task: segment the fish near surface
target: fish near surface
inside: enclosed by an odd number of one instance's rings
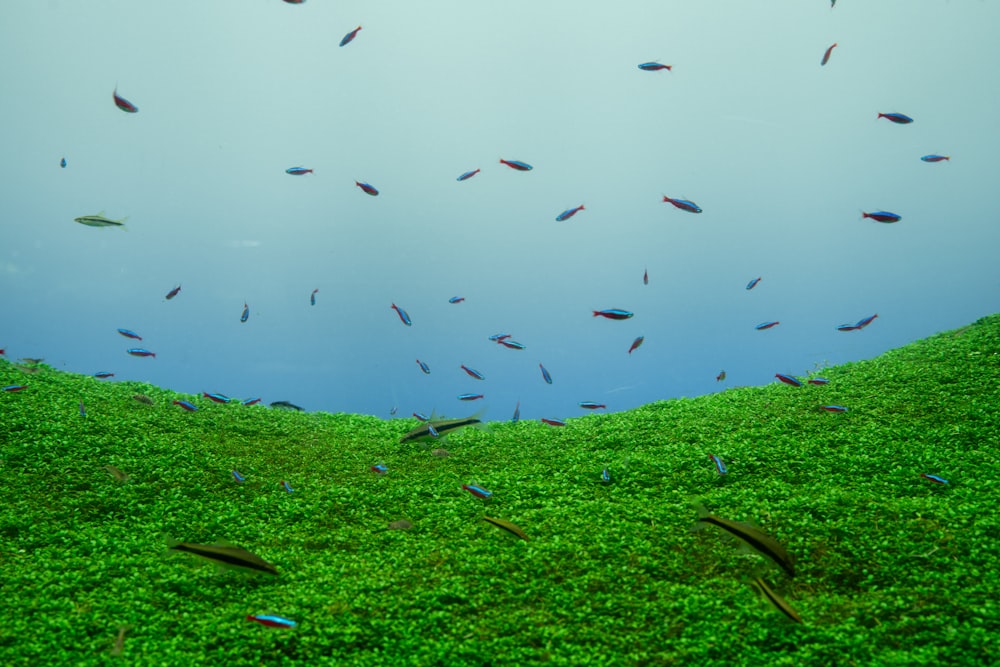
[[[698,504],[696,508],[698,513],[697,525],[713,525],[739,540],[753,551],[770,559],[778,565],[790,576],[794,576],[794,563],[792,558],[785,548],[773,538],[757,528],[740,522],[733,521],[716,516],[708,512],[704,506]]]

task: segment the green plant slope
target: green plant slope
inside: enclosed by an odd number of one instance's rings
[[[655,403],[626,413],[582,416],[561,429],[535,422],[501,423],[452,435],[444,444],[451,456],[433,456],[428,445],[398,443],[416,421],[224,405],[135,383],[111,383],[41,367],[31,374],[0,360],[0,385],[27,384],[24,392],[0,394],[0,663],[7,665],[639,665],[1000,665],[1000,413],[1000,315],[864,361],[824,370],[828,386],[734,388],[712,396]],[[797,561],[794,580],[756,554],[742,552],[715,528],[695,532],[695,498],[720,517],[754,523],[785,546]],[[199,544],[224,539],[254,552],[279,568],[278,578],[202,567],[192,555],[166,553],[164,535]],[[759,573],[798,611],[805,623],[792,623],[760,599],[748,581]],[[270,612],[299,622],[294,630],[270,629],[245,618]],[[525,542],[481,520],[483,513],[517,523],[531,538]],[[119,626],[130,625],[121,657],[110,656]],[[487,503],[460,488],[475,482],[495,493]],[[170,402],[184,397],[202,408],[189,414]],[[717,474],[710,453],[728,463],[728,476]],[[844,404],[847,414],[823,413],[823,404]],[[387,529],[398,518],[413,522],[410,531]],[[130,475],[124,483],[107,474],[108,464]],[[131,399],[138,392],[153,398],[153,407]],[[937,485],[920,474],[937,474],[951,482]],[[389,467],[381,477],[369,469],[377,462]],[[236,468],[247,478],[238,484],[229,471]],[[606,466],[615,481],[599,483]]]

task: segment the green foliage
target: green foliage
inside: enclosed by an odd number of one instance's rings
[[[582,416],[559,430],[536,422],[499,423],[450,435],[447,458],[433,457],[427,444],[399,444],[414,421],[224,405],[136,383],[110,383],[40,367],[30,375],[0,360],[0,384],[27,384],[24,392],[0,394],[0,569],[0,663],[57,665],[323,665],[668,665],[995,664],[1000,654],[997,534],[1000,497],[1000,315],[866,361],[823,369],[828,386],[740,388],[705,397],[654,403],[626,413]],[[695,499],[727,519],[753,522],[784,545],[798,561],[794,581],[753,553],[742,553],[717,530],[693,531]],[[167,554],[163,535],[201,544],[225,538],[277,566],[278,578],[218,570],[184,554]],[[801,614],[805,624],[794,625],[756,596],[748,581],[759,573]],[[246,615],[269,613],[297,620],[299,628],[279,631],[245,621]],[[528,534],[527,543],[479,519],[485,514],[514,522]],[[474,480],[495,493],[490,501],[478,500],[459,487]],[[119,626],[130,625],[121,658],[110,657]],[[731,472],[720,478],[707,455],[721,455]],[[188,414],[170,403],[183,397],[202,409]],[[823,404],[846,405],[847,414],[822,413]],[[103,468],[110,464],[130,476],[119,482]],[[388,530],[399,518],[413,522],[411,530]],[[951,483],[935,485],[920,473],[939,474]],[[613,484],[599,483],[604,466],[612,470]],[[383,477],[368,470],[380,461],[389,467]],[[152,407],[132,400],[135,393],[151,397]],[[247,477],[241,485],[229,473],[235,467]]]

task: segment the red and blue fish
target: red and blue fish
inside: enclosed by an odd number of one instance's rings
[[[564,211],[556,217],[556,221],[564,221],[574,216],[579,211],[586,210],[582,204],[574,208],[568,209]]]
[[[539,367],[544,380],[548,384],[553,384],[553,380],[550,374],[544,366],[540,362]]]
[[[168,292],[166,296],[166,300],[172,300],[179,293],[181,289],[181,285],[179,285]]]
[[[642,63],[637,66],[640,70],[647,71],[660,71],[664,70],[671,71],[673,66],[662,64],[658,62],[650,61],[652,62],[648,62]]]
[[[426,374],[430,374],[430,369],[428,365],[424,362],[416,358],[416,362],[419,366],[422,371]]]
[[[129,354],[133,356],[144,357],[151,357],[155,358],[156,354],[146,349],[142,348],[131,348],[125,351]]]
[[[406,311],[400,308],[393,303],[391,305],[391,309],[394,309],[397,313],[401,321],[407,326],[412,326],[412,322]]]
[[[592,410],[601,409],[606,409],[607,406],[604,404],[591,401],[582,401],[578,403],[578,406],[584,409]]]
[[[793,386],[800,387],[802,386],[802,382],[792,376],[784,374],[778,373],[774,376],[784,383]]]
[[[484,395],[482,394],[464,393],[457,396],[457,400],[468,401],[478,400],[484,398]]]
[[[367,194],[373,196],[378,196],[379,192],[376,188],[369,184],[364,182],[360,182],[356,181],[355,184],[360,188]]]
[[[484,380],[485,378],[483,374],[477,370],[466,366],[463,364],[459,367],[463,370],[470,376],[478,380]]]
[[[877,119],[885,118],[896,124],[909,124],[913,122],[913,119],[905,114],[892,112],[894,113],[878,113]]]
[[[774,327],[780,324],[780,321],[766,321],[755,326],[755,329],[759,331],[762,330],[766,330]]]
[[[296,176],[314,173],[314,169],[299,166],[297,167],[293,167],[286,169],[286,173],[290,175],[296,175]]]
[[[722,459],[718,456],[710,453],[710,458],[713,462],[719,475],[725,475],[728,473],[728,469],[726,465]]]
[[[551,418],[546,418],[544,417],[540,419],[545,424],[553,426],[566,426],[565,421],[559,419]]]
[[[283,628],[288,629],[296,627],[296,622],[282,617],[271,615],[248,615],[245,620],[256,622],[268,627],[277,628]],[[303,0],[284,0],[290,4],[302,4]]]
[[[198,410],[198,407],[187,401],[181,400],[174,400],[173,404],[178,406],[189,412],[193,412]]]
[[[481,499],[487,500],[491,498],[493,494],[480,486],[463,484],[462,489]]]
[[[945,161],[950,161],[950,157],[941,155],[933,154],[928,154],[930,155],[925,155],[920,158],[923,161],[929,163],[935,163]]]
[[[512,160],[508,161],[501,158],[500,163],[504,164],[513,169],[520,171],[529,171],[533,169],[531,165],[521,161],[516,160]]]
[[[358,33],[363,27],[359,26],[348,33],[344,36],[340,42],[339,46],[342,47],[348,44],[355,39]]]
[[[240,322],[243,323],[247,322],[250,314],[249,308],[247,303],[245,301],[242,313],[241,312]]]
[[[837,45],[837,43],[833,43],[826,51],[823,56],[821,62],[821,66],[826,65],[829,60],[833,50]]]
[[[682,210],[693,213],[701,213],[702,209],[692,201],[678,198],[671,198],[664,195],[663,198],[663,202],[671,203],[675,207]]]
[[[310,304],[315,307],[316,301],[316,295],[319,291],[318,288],[312,291],[310,295]]]
[[[117,88],[115,87],[113,94],[113,99],[116,106],[123,111],[130,113],[137,113],[139,109],[132,103],[117,94]]]
[[[450,304],[456,304],[461,303],[465,301],[465,298],[460,296],[454,296],[448,299]]]
[[[633,317],[634,313],[624,310],[615,308],[613,309],[608,309],[597,311],[592,311],[594,317],[600,316],[608,319],[617,320],[624,320]]]
[[[883,223],[894,223],[901,220],[901,216],[895,213],[886,211],[877,211],[869,213],[862,211],[862,219],[868,218]]]
[[[471,171],[464,172],[455,180],[459,181],[463,181],[468,179],[474,176],[480,172],[479,168]]]
[[[117,331],[123,336],[132,339],[138,340],[142,341],[142,337],[130,330],[121,328],[118,328]]]
[[[746,290],[751,290],[758,285],[762,278],[761,277],[757,277],[749,282],[746,287]]]
[[[628,351],[629,356],[634,350],[639,348],[643,344],[644,340],[644,336],[639,336],[634,339]]]

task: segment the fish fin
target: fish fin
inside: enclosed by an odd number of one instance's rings
[[[167,546],[168,549],[172,549],[181,544],[181,542],[166,534],[162,534],[162,537]]]

